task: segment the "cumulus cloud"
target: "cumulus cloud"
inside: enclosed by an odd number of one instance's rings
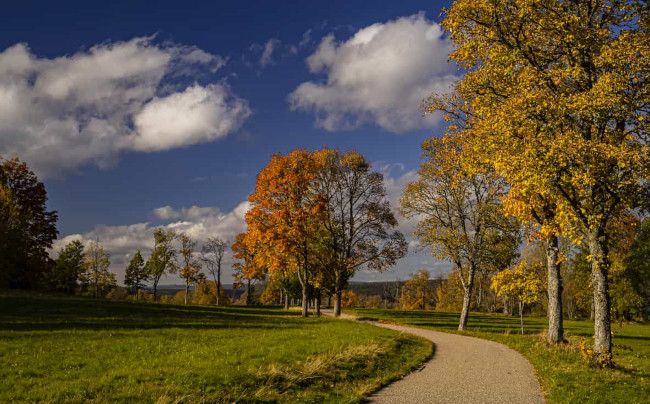
[[[249,202],[242,202],[231,211],[226,213],[215,207],[203,207],[195,206],[177,209],[167,206],[154,209],[151,216],[159,222],[145,222],[127,225],[113,226],[98,226],[91,231],[81,234],[72,234],[55,241],[53,248],[53,255],[66,244],[74,240],[80,240],[85,244],[92,240],[99,240],[106,251],[110,253],[111,271],[117,275],[118,281],[122,282],[125,268],[136,250],[140,248],[146,260],[153,245],[153,231],[158,227],[163,227],[185,233],[198,242],[200,247],[210,237],[219,237],[232,242],[237,234],[245,230],[245,215],[249,208]],[[173,283],[179,280],[175,277],[169,277],[166,282]]]
[[[43,177],[52,176],[91,162],[101,167],[113,164],[120,152],[125,150],[156,151],[211,141],[238,129],[251,113],[246,101],[236,97],[224,82],[205,85],[195,84],[177,91],[174,83],[180,78],[198,78],[207,71],[213,73],[226,64],[226,58],[206,52],[196,47],[169,43],[156,43],[150,36],[123,42],[107,42],[73,54],[52,58],[37,57],[26,44],[19,43],[0,52],[0,155],[7,157],[17,156],[26,161]],[[181,116],[183,125],[170,121]],[[178,107],[175,116],[169,112]]]
[[[455,67],[447,63],[447,57],[452,48],[451,41],[444,36],[441,27],[420,14],[371,25],[358,31],[348,41],[337,41],[332,33],[322,39],[316,51],[306,59],[310,72],[324,76],[324,80],[303,82],[287,97],[292,109],[313,112],[316,117],[316,125],[330,131],[357,128],[365,124],[373,124],[392,132],[399,133],[431,126],[437,122],[437,116],[421,117],[420,107],[422,100],[433,92],[447,92],[455,77]]]

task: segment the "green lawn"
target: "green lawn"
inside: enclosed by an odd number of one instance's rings
[[[570,343],[562,346],[549,346],[541,337],[547,326],[547,319],[542,317],[524,317],[526,336],[519,335],[519,318],[495,314],[470,313],[468,329],[464,334],[497,341],[503,343],[520,352],[530,360],[536,370],[538,378],[550,403],[650,403],[650,325],[627,325],[613,324],[614,340],[614,360],[617,364],[617,368],[603,370],[590,368],[583,363],[578,346],[581,338],[585,338],[591,346],[593,331],[593,323],[588,321],[564,321],[565,329]],[[357,309],[346,311],[359,316],[450,332],[457,332],[459,313],[435,311],[414,311]]]
[[[432,345],[427,341],[367,325],[324,318],[304,319],[278,309],[260,308],[185,306],[110,301],[6,292],[0,292],[0,402],[236,402],[357,402],[365,395],[414,368],[432,353]]]

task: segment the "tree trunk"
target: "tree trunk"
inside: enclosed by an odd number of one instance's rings
[[[605,235],[601,232],[594,231],[589,238],[589,249],[592,256],[592,278],[594,310],[594,350],[600,353],[611,354],[611,350],[612,346],[610,308],[611,304],[608,286],[608,273],[610,265],[608,258],[608,250]]]
[[[510,315],[509,307],[509,303],[505,295],[505,293],[502,297],[503,307],[503,313],[506,315]]]
[[[153,289],[153,294],[154,302],[157,301],[157,288],[158,280],[154,280]]]
[[[595,317],[595,309],[593,296],[591,300],[590,316],[590,320],[593,321],[594,321]]]
[[[332,294],[330,293],[328,293],[328,300],[327,304],[328,308],[331,308],[332,306]]]
[[[247,286],[246,306],[249,306],[251,303],[251,279],[248,279]]]
[[[308,290],[308,285],[309,284],[305,283],[302,286],[302,309],[301,313],[302,317],[308,317],[308,305],[309,301]]]
[[[189,284],[188,280],[187,279],[185,282],[185,289],[184,304],[187,305],[188,303]]]
[[[520,319],[521,333],[522,337],[524,335],[524,331],[523,314],[523,310],[524,306],[523,302],[519,301],[519,309]]]
[[[469,312],[470,308],[471,298],[474,280],[475,270],[472,265],[469,270],[468,279],[467,283],[464,286],[464,295],[463,304],[458,330],[462,331],[466,330],[467,326]],[[463,276],[461,273],[461,277]]]
[[[219,305],[220,305],[220,299],[221,291],[222,287],[220,279],[221,272],[220,267],[217,272],[217,290],[217,295],[216,304]]]
[[[547,341],[552,344],[562,343],[564,339],[562,304],[562,293],[563,289],[560,268],[558,261],[559,250],[558,245],[558,237],[552,236],[548,241],[546,252],[548,283],[548,317],[549,327],[547,335]]]
[[[316,293],[315,304],[314,308],[315,308],[314,312],[314,316],[319,317],[320,317],[321,313],[321,301],[320,303],[321,297],[321,290],[319,289],[317,289]]]
[[[341,314],[341,303],[342,291],[337,287],[335,291],[334,308],[334,316],[338,318]]]
[[[284,308],[285,310],[289,310],[289,297],[287,292],[285,290],[284,299]]]

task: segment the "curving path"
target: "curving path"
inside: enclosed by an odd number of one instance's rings
[[[532,366],[521,354],[499,343],[466,336],[397,325],[372,322],[374,325],[419,336],[432,341],[435,345],[435,352],[433,357],[425,363],[424,367],[381,389],[368,398],[367,403],[406,403],[410,404],[429,403],[515,403],[519,404],[532,403],[544,403],[543,395]],[[349,315],[341,315],[347,319],[357,319]]]

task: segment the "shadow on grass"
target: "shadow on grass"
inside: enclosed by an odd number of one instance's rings
[[[24,296],[16,296],[12,294],[0,293],[0,330],[33,331],[82,329],[87,330],[184,328],[189,329],[220,329],[236,327],[243,329],[293,328],[289,323],[290,318],[297,318],[297,314],[271,308],[185,306],[138,302],[121,302],[83,298],[48,296],[44,295]]]

